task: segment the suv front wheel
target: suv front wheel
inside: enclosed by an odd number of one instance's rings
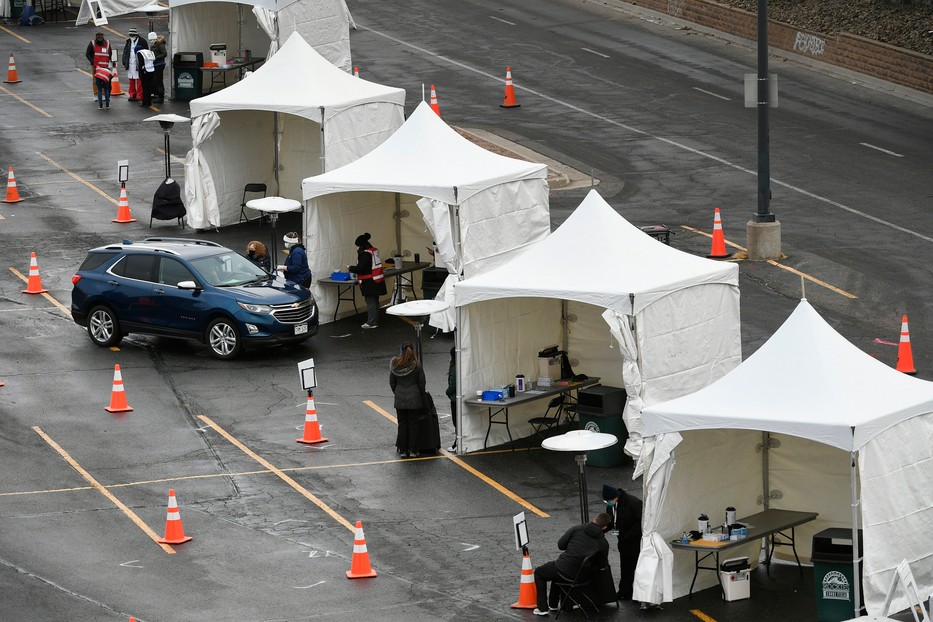
[[[88,317],[87,326],[88,333],[92,341],[97,345],[103,347],[108,347],[117,345],[122,339],[118,321],[113,311],[108,306],[98,305],[91,310]]]
[[[219,359],[226,360],[235,358],[242,351],[242,340],[235,324],[227,318],[219,318],[212,321],[209,325],[206,331],[206,341],[214,357]]]

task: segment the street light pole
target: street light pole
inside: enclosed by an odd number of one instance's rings
[[[775,216],[770,211],[770,194],[769,119],[768,28],[767,0],[758,0],[757,45],[758,72],[757,77],[758,142],[758,183],[756,223],[775,222]]]

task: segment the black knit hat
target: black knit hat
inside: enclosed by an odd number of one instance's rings
[[[360,247],[367,246],[371,238],[371,234],[367,232],[357,237],[355,241],[355,246]]]
[[[619,491],[617,488],[608,484],[604,484],[602,488],[602,496],[604,500],[609,501],[614,499],[620,496]]]

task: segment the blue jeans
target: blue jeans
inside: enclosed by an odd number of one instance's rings
[[[111,84],[110,80],[103,80],[99,78],[95,78],[97,89],[98,100],[99,106],[102,106],[104,102],[104,94],[106,97],[106,103],[109,107],[111,91]]]

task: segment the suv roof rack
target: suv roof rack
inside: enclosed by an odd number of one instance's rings
[[[184,243],[206,246],[221,247],[223,246],[216,242],[205,240],[181,238],[165,237],[148,237],[141,241],[144,242],[161,242]]]

